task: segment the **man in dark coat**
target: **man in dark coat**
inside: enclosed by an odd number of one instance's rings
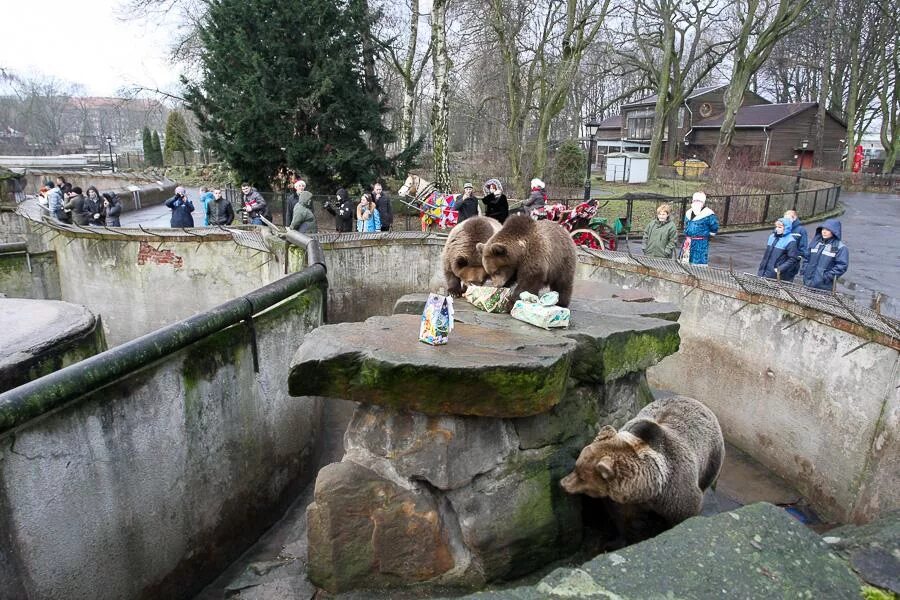
[[[389,231],[392,225],[394,216],[390,197],[388,193],[383,190],[381,183],[377,182],[373,186],[373,197],[376,207],[379,212],[381,225],[381,231]]]
[[[223,197],[221,189],[213,189],[213,200],[207,204],[207,217],[210,226],[224,226],[231,225],[235,217],[234,211],[230,201]]]
[[[267,203],[261,194],[253,187],[249,183],[245,182],[241,184],[242,196],[242,203],[243,209],[247,214],[250,224],[263,225],[262,218],[268,215]]]
[[[468,182],[464,184],[464,192],[462,197],[456,207],[458,211],[458,223],[461,223],[467,219],[478,215],[478,200],[474,195],[474,188],[472,184]]]
[[[65,209],[70,211],[72,220],[75,225],[88,226],[94,213],[87,207],[81,188],[76,186],[66,193]]]
[[[841,222],[835,219],[829,219],[821,226],[816,229],[816,235],[810,247],[810,258],[803,269],[803,281],[805,286],[828,291],[833,290],[835,280],[847,272],[849,264],[849,250],[841,238]]]
[[[121,227],[120,218],[122,207],[121,202],[116,194],[112,192],[104,192],[102,195],[102,210],[104,222],[107,227]]]
[[[186,191],[184,187],[178,186],[175,190],[175,196],[166,201],[165,205],[172,210],[172,214],[170,224],[173,228],[191,227],[195,226],[191,214],[194,210],[194,205],[187,197]]]

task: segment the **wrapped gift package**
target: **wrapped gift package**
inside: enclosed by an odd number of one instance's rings
[[[558,299],[558,293],[554,292],[545,293],[539,297],[528,292],[522,292],[514,304],[510,314],[514,318],[545,329],[568,327],[570,322],[570,312],[568,308],[556,306]]]
[[[477,308],[487,312],[500,313],[508,312],[511,302],[511,289],[504,287],[494,287],[469,285],[465,291],[464,296],[467,301]]]
[[[419,336],[419,340],[430,345],[439,345],[446,344],[454,324],[452,298],[432,293],[428,298],[422,315]]]

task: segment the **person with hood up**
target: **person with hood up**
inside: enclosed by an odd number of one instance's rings
[[[323,206],[327,212],[334,216],[335,220],[335,228],[338,233],[352,231],[353,211],[353,206],[347,190],[343,188],[339,188],[336,193],[336,202],[326,201]]]
[[[64,206],[71,214],[72,222],[77,225],[85,226],[89,225],[94,213],[90,209],[86,204],[81,188],[76,186],[66,193],[66,201]]]
[[[465,220],[472,217],[478,216],[478,200],[474,193],[474,187],[472,183],[466,182],[464,185],[464,193],[456,207],[458,211],[458,219],[457,224],[461,223]]]
[[[294,218],[294,211],[299,202],[311,210],[312,202],[312,193],[306,190],[306,182],[303,180],[298,178],[293,184],[293,191],[288,200],[288,209],[287,216],[289,223],[292,223]]]
[[[102,202],[101,211],[103,215],[103,221],[107,227],[121,227],[120,218],[122,207],[121,202],[116,194],[112,192],[104,192],[102,195]]]
[[[207,212],[206,219],[211,227],[221,227],[231,225],[235,218],[235,213],[230,201],[222,195],[222,189],[213,189],[213,200],[207,206]]]
[[[708,262],[709,237],[716,235],[720,226],[716,215],[710,208],[706,207],[706,194],[701,191],[693,193],[691,208],[686,212],[684,230],[685,239],[682,249],[682,261],[701,266],[706,266]]]
[[[774,231],[768,238],[767,246],[759,266],[757,275],[772,279],[778,279],[789,282],[793,281],[799,269],[800,254],[798,238],[791,234],[792,221],[787,218],[776,219]]]
[[[200,202],[202,206],[201,209],[204,219],[203,226],[206,227],[210,225],[209,218],[209,205],[215,198],[213,192],[204,186],[200,188]]]
[[[829,219],[816,229],[816,234],[810,248],[810,257],[803,270],[803,282],[805,286],[817,289],[829,291],[834,289],[834,282],[840,277],[846,273],[849,265],[849,248],[842,242],[841,233],[841,222],[835,219]]]
[[[504,223],[509,213],[509,207],[507,198],[502,189],[502,185],[500,181],[496,179],[490,179],[484,184],[483,189],[485,196],[481,199],[485,207],[485,216],[493,218],[501,223]]]
[[[670,219],[671,207],[667,203],[656,208],[657,218],[648,224],[643,235],[643,252],[645,256],[660,258],[672,258],[676,246],[677,230],[675,223]]]
[[[194,227],[194,222],[191,214],[194,210],[194,205],[187,197],[186,189],[179,185],[175,190],[175,196],[165,202],[165,206],[169,208],[172,212],[170,223],[171,228]]]
[[[290,228],[301,233],[317,233],[317,222],[312,207],[312,196],[310,192],[305,191],[305,184],[302,180],[295,183],[295,188],[298,200],[292,211],[292,218],[290,224]]]
[[[533,212],[537,209],[545,206],[547,200],[547,196],[545,192],[545,185],[542,180],[535,178],[530,181],[531,192],[529,198],[523,202],[523,205],[527,210],[529,214]]]

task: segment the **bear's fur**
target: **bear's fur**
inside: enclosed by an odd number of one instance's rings
[[[514,297],[518,296],[523,290],[538,295],[543,288],[548,287],[559,294],[558,306],[569,306],[573,287],[577,257],[574,244],[566,231],[557,223],[550,221],[535,221],[524,215],[514,215],[507,219],[500,230],[485,243],[477,246],[482,256],[482,264],[495,287],[511,287],[515,284]]]
[[[573,472],[562,479],[559,484],[570,494],[585,494],[594,498],[606,498],[611,501],[608,506],[620,531],[629,543],[654,535],[700,513],[704,491],[716,481],[724,459],[724,440],[717,418],[706,406],[691,398],[676,396],[655,401],[644,408],[618,432],[611,426],[604,426],[593,441],[581,451]],[[640,530],[648,522],[655,523],[655,531],[649,532]]]
[[[487,278],[482,262],[480,253],[476,250],[476,246],[488,240],[503,226],[493,218],[479,216],[469,218],[453,228],[449,235],[442,252],[442,263],[448,295],[455,296],[461,295],[467,285],[482,285]]]

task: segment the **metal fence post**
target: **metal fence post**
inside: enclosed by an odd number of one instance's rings
[[[731,200],[731,196],[729,195],[725,197],[725,205],[723,213],[723,218],[722,225],[727,227],[729,217]]]
[[[799,197],[799,192],[796,191],[792,194],[794,195],[794,199],[792,209],[796,211],[798,205]]]
[[[762,223],[768,222],[768,214],[769,212],[771,195],[766,193],[765,197],[765,201],[763,214]]]
[[[819,193],[820,190],[817,189],[815,193],[813,206],[812,215],[815,215],[817,212],[817,205],[818,201]]]
[[[632,220],[633,210],[633,204],[634,200],[630,198],[627,201],[627,206],[626,219],[627,223],[631,224]]]
[[[836,208],[837,203],[838,203],[841,191],[841,185],[837,185],[835,189],[835,193],[834,204],[832,207],[832,209]]]

